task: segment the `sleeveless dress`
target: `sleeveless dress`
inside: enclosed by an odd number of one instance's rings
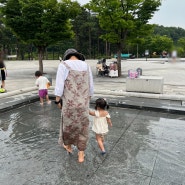
[[[83,151],[86,149],[86,145],[88,140],[89,132],[89,79],[89,75],[88,64],[87,67],[87,71],[82,71],[72,70],[67,64],[63,62],[63,63],[69,71],[69,73],[66,80],[65,80],[63,96],[62,97],[63,102],[61,116],[61,120],[62,122],[61,124],[60,137],[59,139],[60,143],[62,138],[64,145],[69,145],[73,144],[73,145],[77,146],[78,150]]]
[[[108,114],[107,113],[106,117],[100,117],[99,112],[100,111],[95,111],[95,115],[93,124],[92,129],[96,134],[100,134],[104,135],[108,133],[109,129],[108,131],[108,126],[107,119],[105,118],[110,118],[110,115]]]

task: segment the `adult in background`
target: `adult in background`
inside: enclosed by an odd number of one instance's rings
[[[4,58],[3,51],[0,51],[0,78],[2,82],[1,88],[4,89],[5,89],[5,82],[7,74],[6,67],[4,62]]]
[[[85,61],[84,55],[78,52],[74,49],[68,49],[64,54],[63,61],[59,64],[57,73],[56,77],[56,81],[55,92],[56,100],[55,102],[61,110],[61,124],[60,129],[59,144],[63,146],[67,151],[67,152],[72,153],[72,145],[77,146],[78,150],[78,161],[83,163],[85,155],[84,152],[86,148],[87,143],[89,134],[89,102],[90,98],[93,94],[93,80],[92,73],[90,68]],[[61,103],[61,98],[62,100],[62,106]]]

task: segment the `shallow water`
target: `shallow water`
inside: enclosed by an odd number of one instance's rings
[[[86,150],[85,162],[82,164],[77,163],[77,149],[74,150],[73,155],[69,156],[57,143],[58,139],[60,118],[60,111],[55,104],[42,106],[38,102],[4,113],[0,114],[0,184],[6,185],[55,184],[53,185],[70,184],[85,184],[113,184],[117,185],[130,184],[158,185],[175,184],[185,184],[185,144],[185,116],[165,113],[111,107],[109,111],[112,119],[113,125],[105,139],[105,146],[108,153],[103,157],[101,156],[93,133],[90,126],[90,134],[88,146]],[[90,117],[91,122],[93,117]]]

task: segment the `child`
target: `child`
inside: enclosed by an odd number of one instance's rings
[[[1,89],[2,92],[5,92],[5,82],[7,74],[6,68],[5,64],[3,60],[3,53],[4,52],[0,51],[0,78],[2,82]]]
[[[36,71],[35,74],[35,76],[37,79],[35,83],[39,88],[39,94],[40,100],[40,104],[43,105],[43,101],[45,97],[47,102],[49,105],[51,102],[49,99],[48,92],[47,88],[50,83],[48,79],[45,77],[41,75],[43,74],[39,71]]]
[[[93,111],[89,110],[89,114],[94,117],[95,115],[93,124],[92,129],[95,133],[96,135],[96,139],[98,143],[99,148],[101,149],[101,153],[102,155],[106,154],[106,152],[104,146],[104,134],[105,136],[108,132],[108,123],[111,127],[112,125],[112,124],[109,113],[104,109],[107,108],[108,110],[109,106],[107,104],[106,100],[102,98],[100,98],[96,100],[95,111]]]

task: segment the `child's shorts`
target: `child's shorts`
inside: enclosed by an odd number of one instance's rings
[[[48,90],[46,89],[43,89],[39,90],[39,97],[41,98],[45,98],[46,96],[47,94],[48,96]]]

